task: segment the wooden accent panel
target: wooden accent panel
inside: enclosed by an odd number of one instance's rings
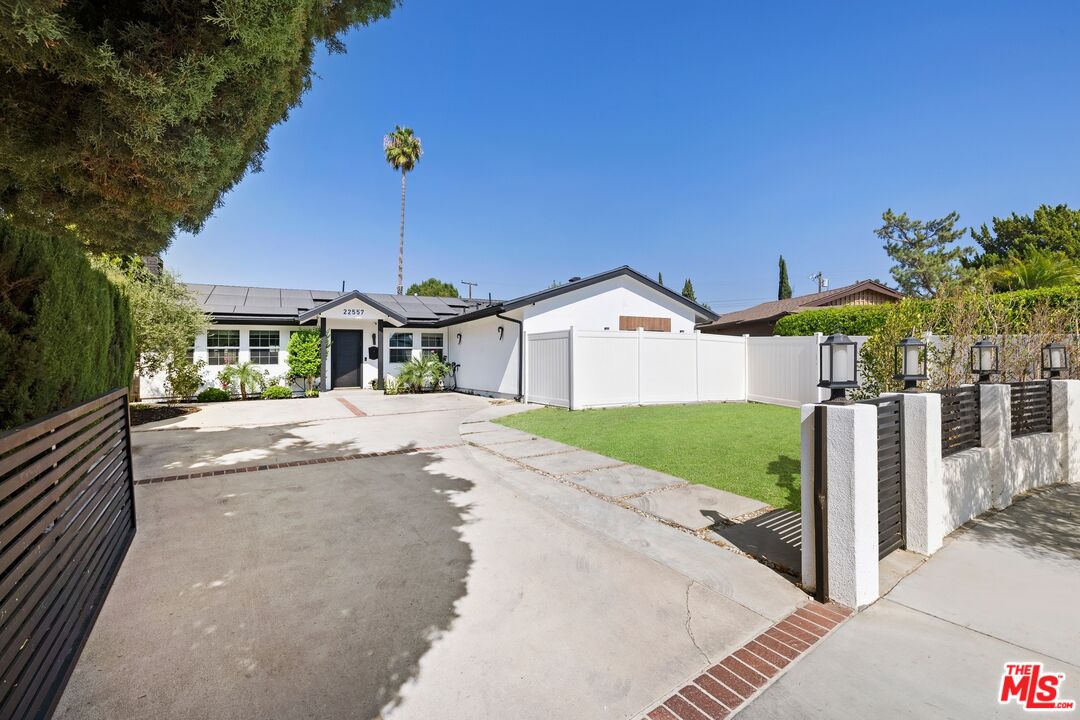
[[[116,389],[97,398],[0,435],[0,718],[49,718],[64,689],[135,532],[134,502],[127,389]]]
[[[619,330],[635,330],[642,328],[647,331],[671,332],[671,319],[667,317],[627,316],[620,316],[619,321]]]

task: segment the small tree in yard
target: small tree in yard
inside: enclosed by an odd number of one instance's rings
[[[314,381],[321,373],[320,337],[318,332],[310,330],[302,330],[292,334],[288,344],[288,358],[289,374],[291,378],[300,378],[304,380],[305,394],[312,394],[314,390]]]
[[[91,265],[104,272],[109,279],[129,299],[135,330],[136,372],[140,375],[151,375],[166,371],[175,358],[184,358],[197,335],[206,332],[209,326],[209,317],[199,308],[190,292],[173,273],[163,270],[158,276],[151,273],[137,256],[125,257],[99,255],[90,257]]]
[[[184,356],[171,359],[167,366],[165,384],[167,393],[171,399],[183,401],[191,398],[197,393],[203,381],[202,370],[207,364],[203,361],[192,362]]]

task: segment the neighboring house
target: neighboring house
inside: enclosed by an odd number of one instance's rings
[[[776,322],[783,317],[806,310],[826,307],[854,305],[871,305],[898,302],[903,296],[895,290],[873,280],[863,280],[850,285],[822,292],[762,303],[746,309],[723,314],[715,320],[698,327],[702,332],[715,334],[765,336],[772,335]]]
[[[396,376],[403,363],[424,353],[435,353],[458,366],[455,380],[460,391],[499,397],[521,397],[523,385],[522,333],[576,330],[648,330],[691,334],[697,324],[714,320],[717,315],[630,268],[623,267],[507,301],[474,300],[351,292],[274,289],[215,285],[189,285],[214,324],[207,334],[198,337],[191,356],[209,363],[203,374],[207,385],[214,384],[217,373],[227,364],[250,361],[263,367],[273,378],[287,375],[287,345],[291,333],[304,328],[317,330],[323,336],[323,374],[319,384],[322,389],[368,386]],[[165,393],[161,376],[143,379],[144,397],[162,397]]]

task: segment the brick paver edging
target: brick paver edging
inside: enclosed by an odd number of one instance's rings
[[[832,603],[824,605],[812,601],[798,609],[699,675],[643,717],[649,720],[722,720],[737,711],[781,674],[782,670],[810,649],[815,643],[841,624],[853,613],[850,609]]]
[[[462,442],[421,448],[408,448],[379,452],[360,453],[347,455],[313,458],[304,460],[224,468],[181,474],[138,479],[133,481],[135,485],[140,485],[206,477],[296,467],[345,461],[437,451],[461,446]]]

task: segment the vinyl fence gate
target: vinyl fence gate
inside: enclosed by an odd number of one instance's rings
[[[902,396],[896,395],[860,401],[877,407],[878,458],[878,539],[879,559],[904,546],[904,469]]]

